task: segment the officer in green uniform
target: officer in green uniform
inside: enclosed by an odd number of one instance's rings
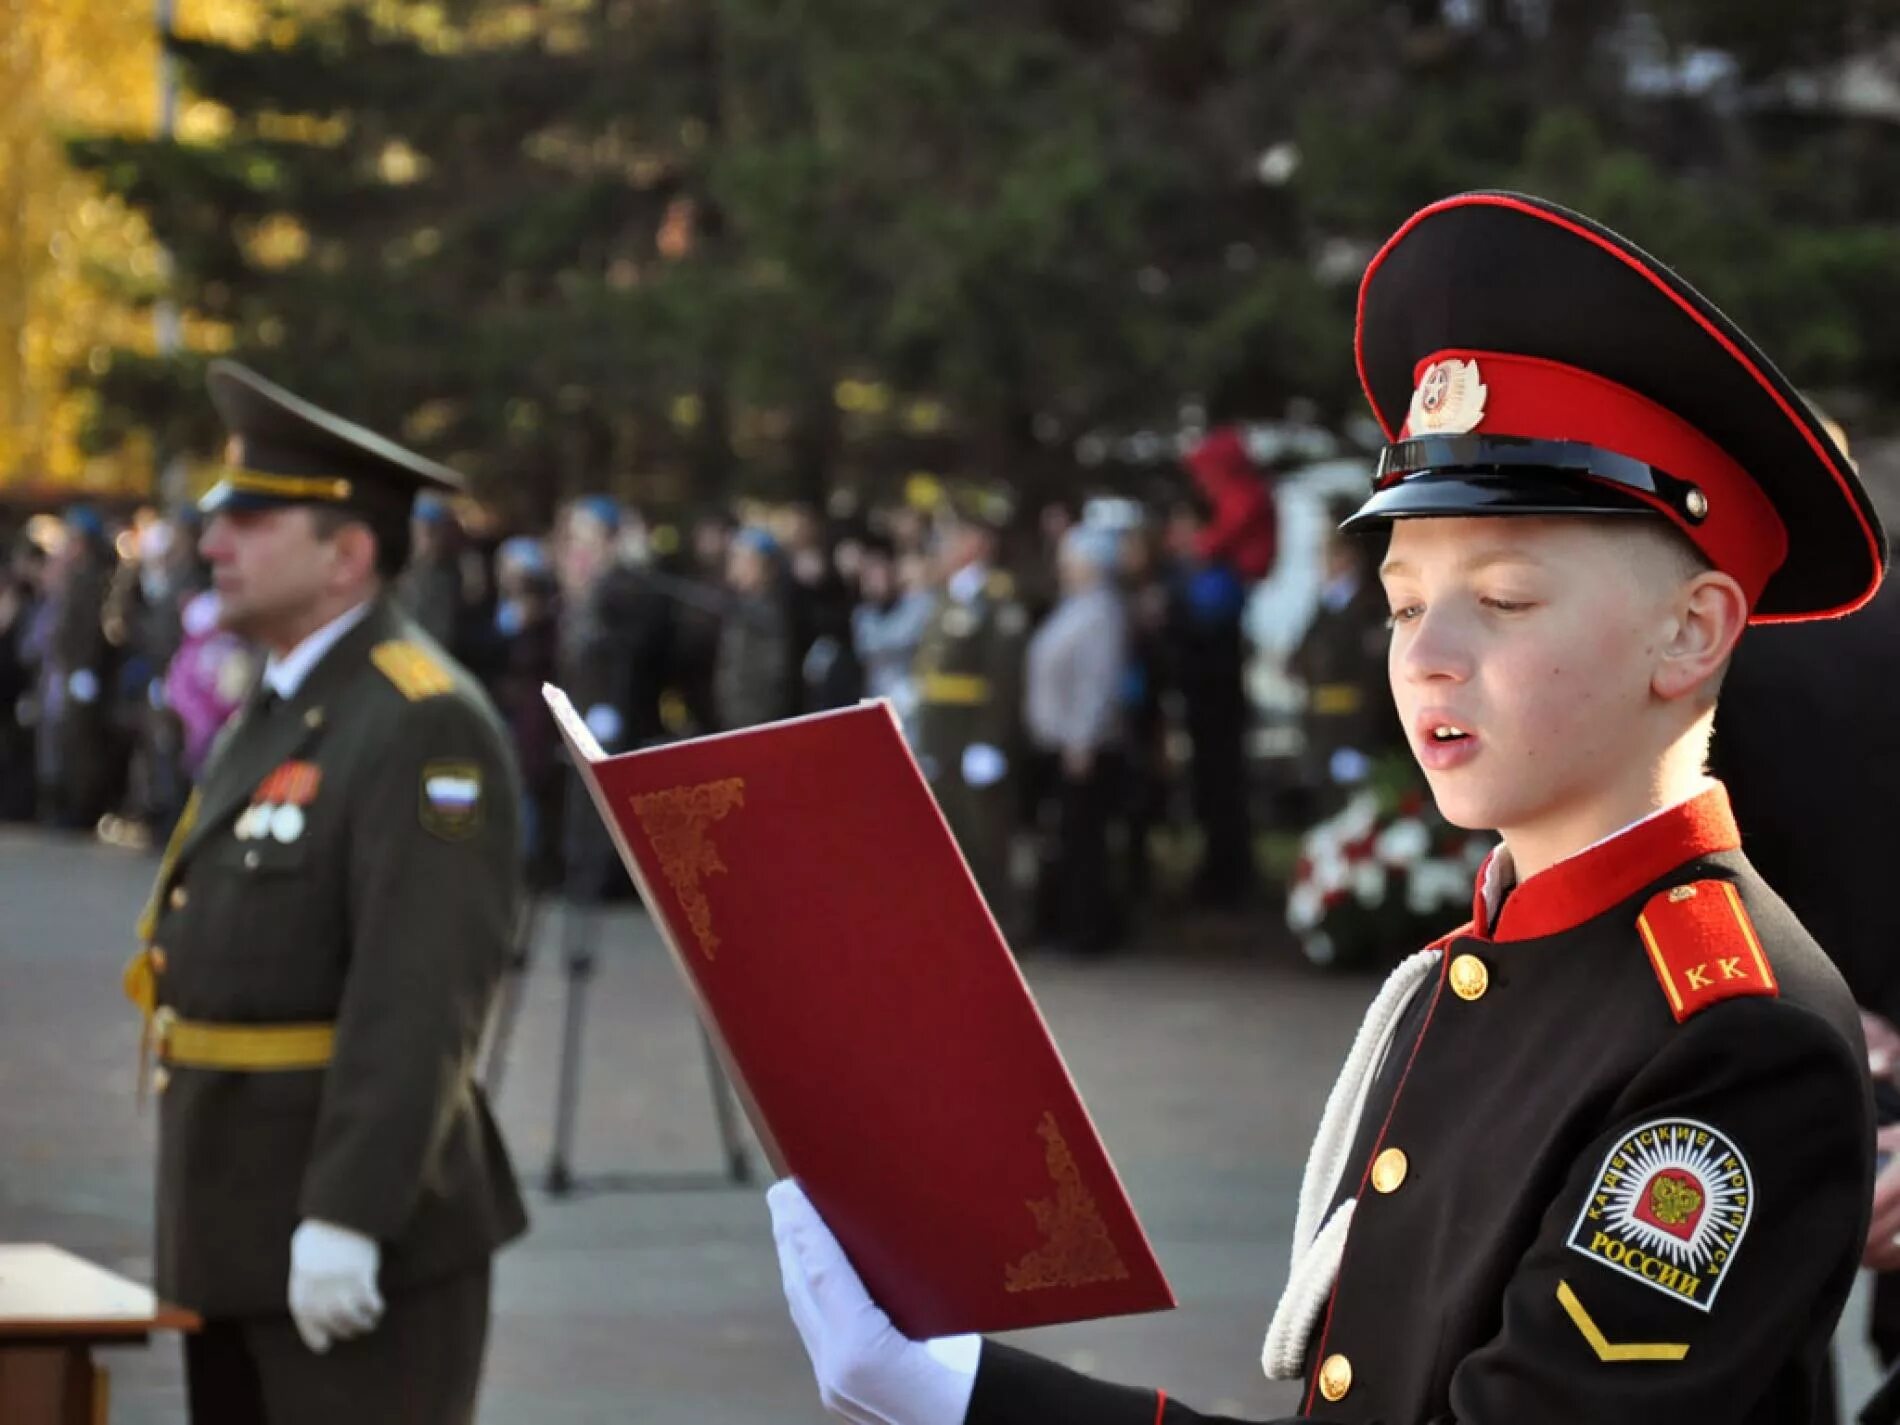
[[[1331,511],[1324,561],[1324,578],[1313,620],[1289,663],[1289,670],[1305,684],[1308,697],[1304,720],[1306,783],[1317,791],[1318,813],[1328,817],[1343,808],[1352,790],[1363,783],[1376,765],[1405,752],[1405,734],[1392,705],[1388,689],[1386,665],[1389,642],[1387,601],[1373,565],[1375,553],[1363,539],[1336,528],[1355,511],[1343,506]]]
[[[1019,759],[1023,665],[1028,620],[1008,573],[994,567],[998,531],[980,515],[958,514],[944,532],[944,589],[920,642],[914,667],[918,693],[917,750],[942,810],[994,913],[1007,932],[1017,911],[1010,883],[1010,842],[1014,808],[1012,777]]]
[[[418,488],[459,488],[458,476],[224,361],[211,368],[210,393],[231,434],[223,478],[206,497],[203,551],[212,567],[224,624],[269,651],[261,680],[215,747],[163,861],[126,987],[145,1014],[159,1108],[155,1275],[160,1293],[202,1314],[206,1327],[185,1343],[193,1425],[286,1425],[347,1420],[354,1425],[457,1425],[472,1420],[489,1316],[491,1255],[527,1225],[511,1165],[470,1067],[509,950],[519,891],[517,784],[503,729],[483,692],[395,606],[387,592],[406,555],[409,506]]]

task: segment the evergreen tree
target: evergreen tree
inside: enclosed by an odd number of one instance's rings
[[[1613,7],[1576,0],[1333,0],[667,0],[548,0],[540,6],[463,4],[452,24],[389,26],[388,1],[326,9],[251,51],[178,44],[188,83],[232,114],[221,142],[194,146],[88,140],[76,152],[153,219],[190,308],[230,324],[237,351],[312,398],[364,417],[486,478],[490,491],[542,509],[557,491],[611,484],[660,503],[887,483],[916,468],[999,477],[1027,490],[1071,480],[1084,432],[1171,425],[1189,400],[1216,416],[1275,416],[1297,398],[1342,421],[1360,410],[1349,348],[1353,287],[1376,243],[1418,205],[1461,187],[1521,186],[1597,214],[1683,267],[1827,403],[1893,388],[1900,342],[1881,301],[1900,277],[1894,150],[1882,121],[1794,103],[1790,75],[1826,74],[1868,47],[1866,7],[1826,6],[1778,46],[1763,1]],[[167,426],[166,438],[208,440],[194,372],[121,353],[99,383],[113,431]]]

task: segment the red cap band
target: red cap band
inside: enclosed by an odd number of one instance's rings
[[[1788,548],[1787,530],[1767,496],[1738,462],[1687,422],[1639,393],[1596,374],[1551,360],[1492,352],[1448,348],[1419,361],[1414,371],[1415,388],[1435,362],[1474,361],[1484,389],[1481,414],[1469,429],[1475,434],[1577,442],[1597,447],[1649,465],[1700,488],[1708,501],[1706,518],[1694,523],[1664,502],[1631,490],[1669,518],[1717,569],[1737,579],[1752,609],[1770,576],[1785,560]],[[1409,419],[1399,438],[1428,431],[1411,432]]]

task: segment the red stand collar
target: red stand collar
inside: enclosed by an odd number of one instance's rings
[[[1495,850],[1478,873],[1472,921],[1475,934],[1500,942],[1527,940],[1560,933],[1598,916],[1684,863],[1707,854],[1738,849],[1742,843],[1725,787],[1718,785],[1524,881],[1508,894],[1496,927],[1487,927],[1489,913],[1482,887]]]

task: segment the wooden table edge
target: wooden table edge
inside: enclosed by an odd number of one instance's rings
[[[197,1314],[185,1309],[161,1303],[152,1316],[114,1319],[0,1318],[0,1344],[11,1344],[31,1340],[46,1341],[78,1338],[104,1341],[117,1339],[140,1340],[157,1331],[197,1332],[204,1324]]]

